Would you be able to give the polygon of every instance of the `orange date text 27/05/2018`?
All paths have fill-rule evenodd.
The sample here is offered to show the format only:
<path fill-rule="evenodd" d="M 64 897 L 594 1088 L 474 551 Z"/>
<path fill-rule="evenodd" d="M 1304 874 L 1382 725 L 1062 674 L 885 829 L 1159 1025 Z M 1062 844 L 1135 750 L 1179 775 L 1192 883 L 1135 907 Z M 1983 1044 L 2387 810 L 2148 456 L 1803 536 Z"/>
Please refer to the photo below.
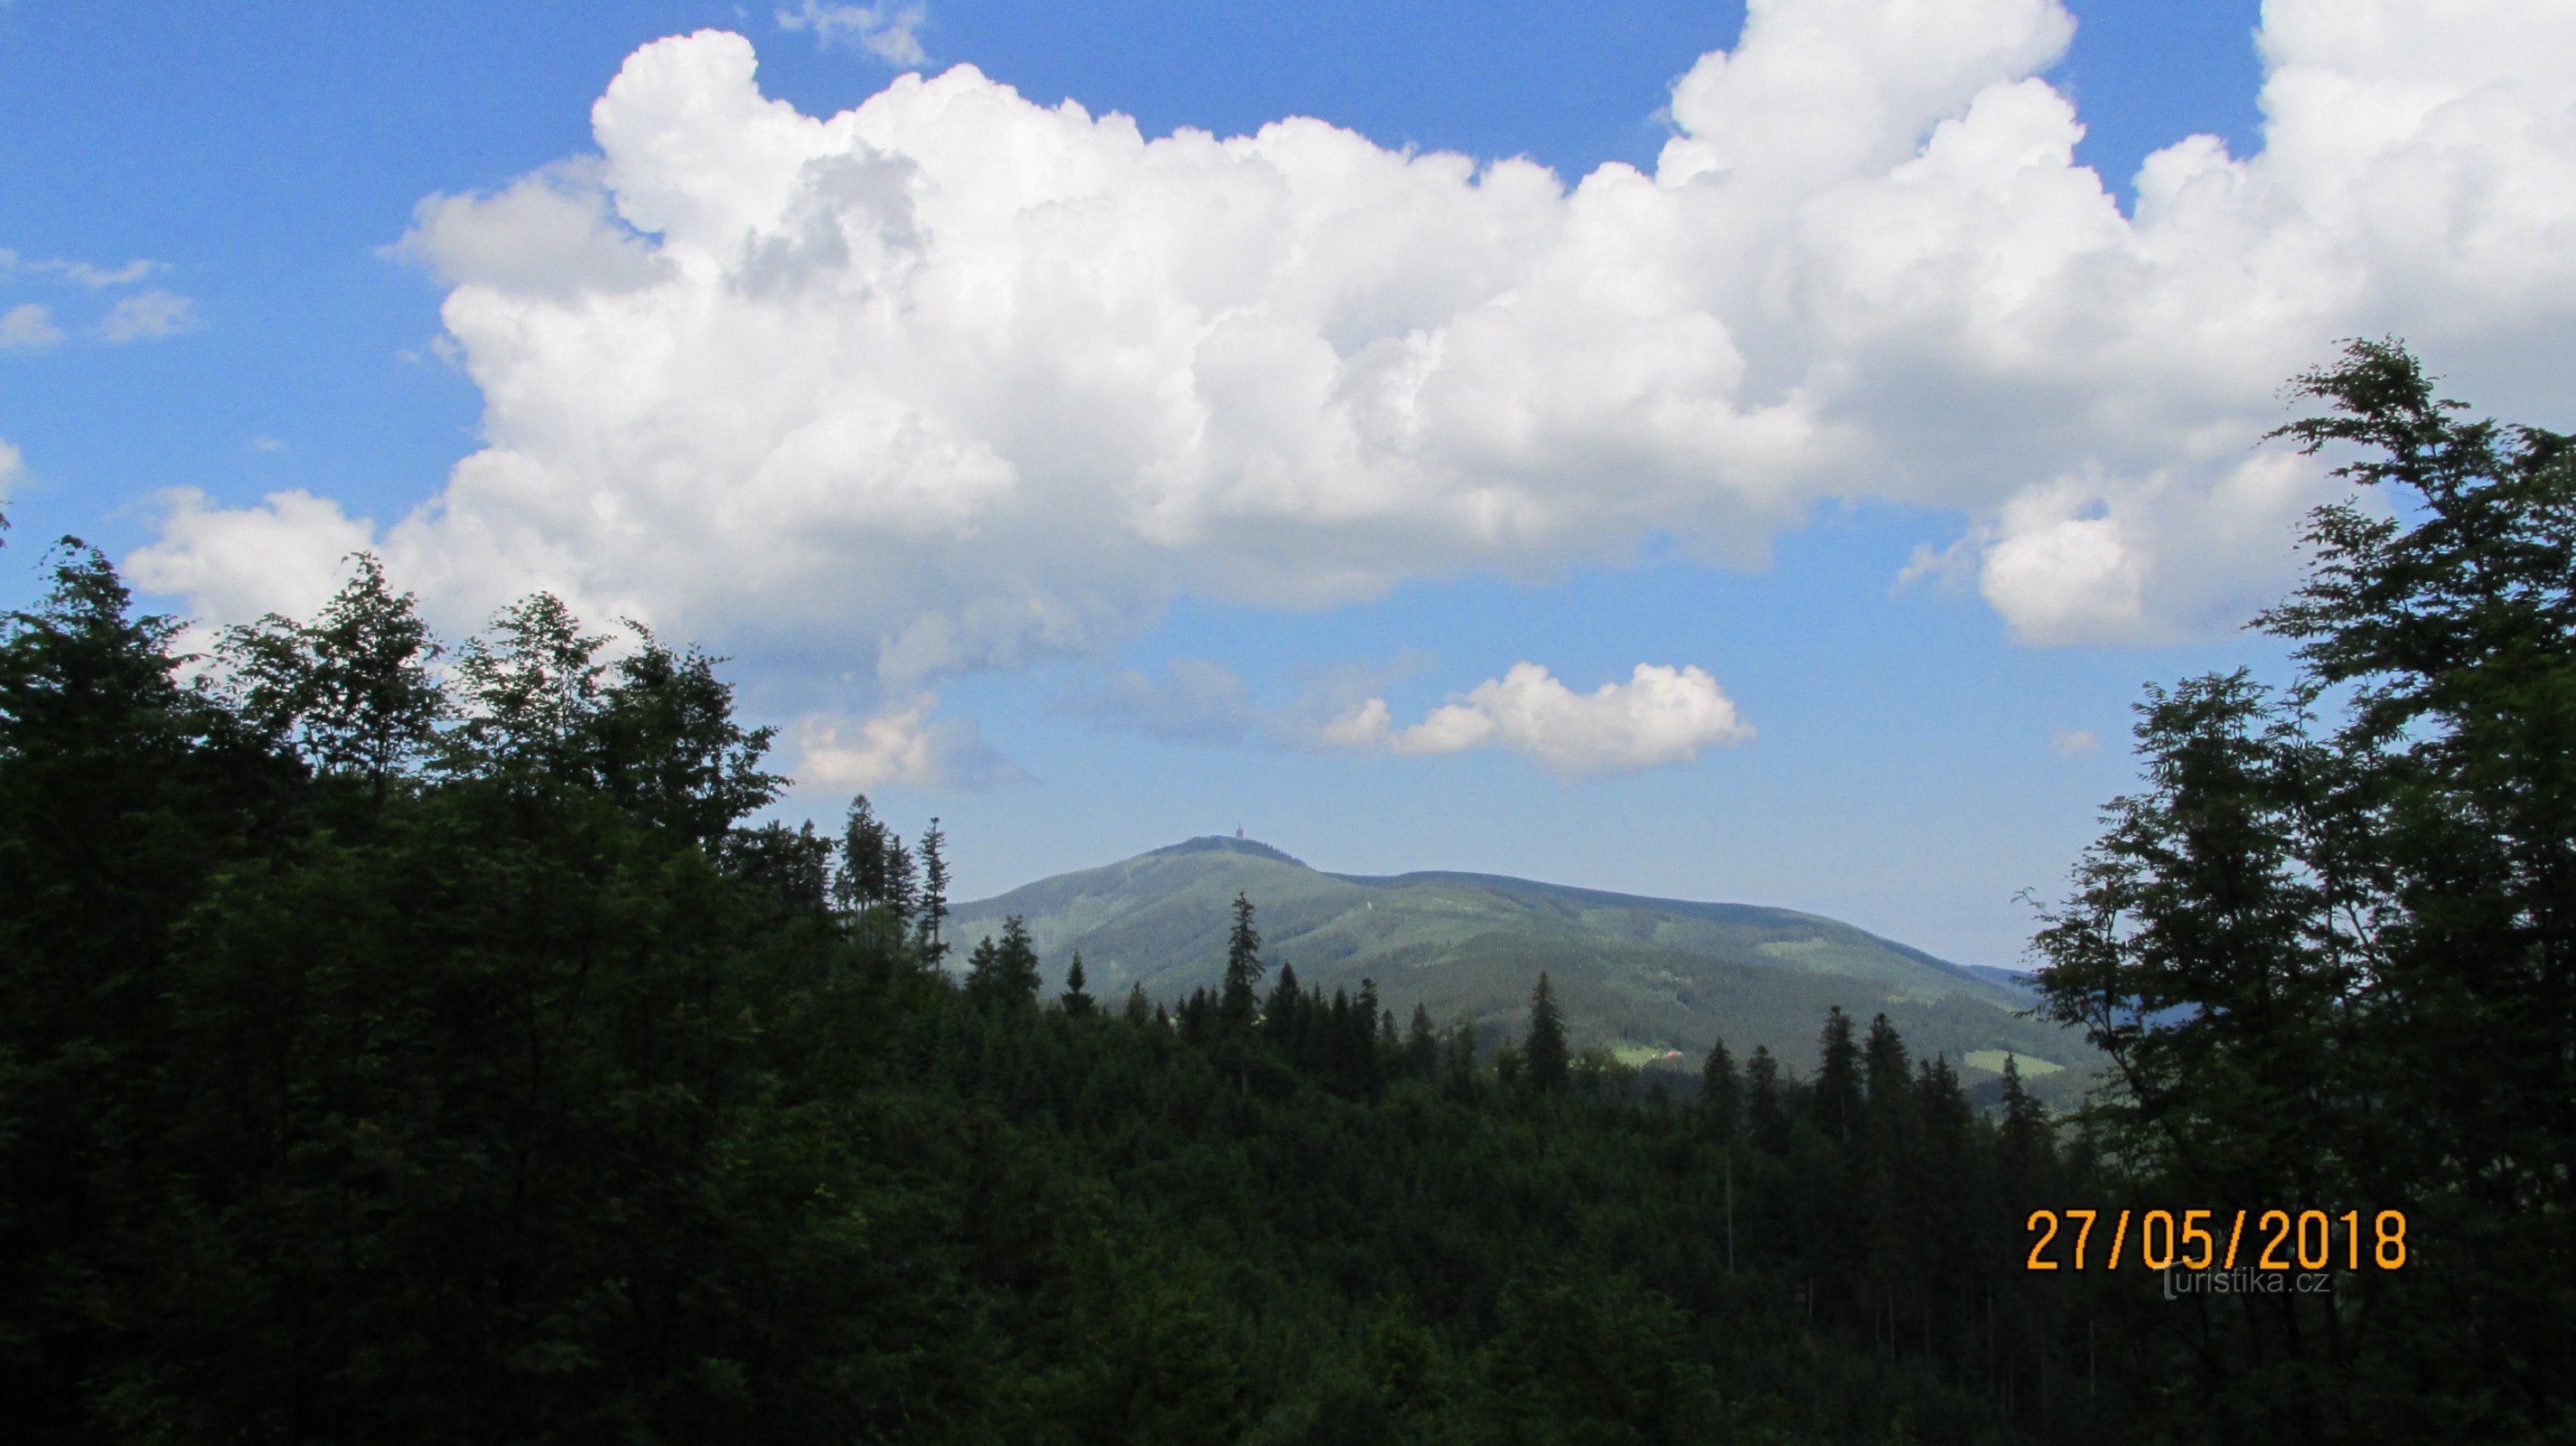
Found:
<path fill-rule="evenodd" d="M 2148 1269 L 2235 1270 L 2241 1266 L 2267 1272 L 2404 1268 L 2409 1258 L 2405 1212 L 2392 1209 L 2377 1212 L 2267 1209 L 2100 1210 L 2077 1209 L 2031 1211 L 2025 1227 L 2032 1240 L 2025 1267 L 2032 1272 L 2118 1268 L 2126 1261 Z"/>

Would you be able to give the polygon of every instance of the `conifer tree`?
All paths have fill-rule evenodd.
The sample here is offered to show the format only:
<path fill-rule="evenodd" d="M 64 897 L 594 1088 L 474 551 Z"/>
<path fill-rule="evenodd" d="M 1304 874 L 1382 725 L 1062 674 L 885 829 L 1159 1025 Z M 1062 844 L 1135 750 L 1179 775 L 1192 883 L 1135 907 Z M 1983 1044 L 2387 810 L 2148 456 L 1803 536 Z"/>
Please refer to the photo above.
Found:
<path fill-rule="evenodd" d="M 1132 983 L 1125 1005 L 1125 1018 L 1131 1024 L 1143 1026 L 1153 1022 L 1155 1006 L 1149 1000 L 1143 981 L 1137 980 Z"/>
<path fill-rule="evenodd" d="M 1886 1014 L 1882 1012 L 1874 1016 L 1863 1046 L 1864 1082 L 1867 1098 L 1873 1106 L 1890 1104 L 1903 1098 L 1911 1084 L 1911 1064 L 1905 1044 Z"/>
<path fill-rule="evenodd" d="M 843 911 L 854 913 L 889 901 L 891 893 L 889 874 L 891 834 L 885 824 L 875 818 L 870 802 L 863 794 L 855 796 L 849 806 L 842 834 L 843 865 L 834 882 L 834 901 Z"/>
<path fill-rule="evenodd" d="M 1321 1013 L 1317 1053 L 1319 1066 L 1325 1078 L 1336 1088 L 1345 1088 L 1355 1079 L 1360 1064 L 1351 1047 L 1354 1011 L 1346 989 L 1337 985 L 1329 1005 Z"/>
<path fill-rule="evenodd" d="M 1561 1092 L 1569 1082 L 1571 1061 L 1562 1013 L 1557 1003 L 1547 973 L 1542 971 L 1531 995 L 1530 1026 L 1523 1054 L 1532 1086 L 1542 1093 Z"/>
<path fill-rule="evenodd" d="M 1736 1066 L 1722 1038 L 1715 1041 L 1704 1060 L 1702 1072 L 1701 1112 L 1713 1132 L 1721 1139 L 1730 1139 L 1736 1134 L 1742 1107 L 1741 1097 L 1742 1089 Z"/>
<path fill-rule="evenodd" d="M 2048 1155 L 2049 1133 L 2046 1110 L 2029 1094 L 2023 1083 L 2015 1054 L 2006 1053 L 2001 1084 L 2001 1141 L 2008 1174 L 2020 1180 L 2029 1180 Z"/>
<path fill-rule="evenodd" d="M 967 996 L 980 1002 L 996 1002 L 1002 995 L 1000 953 L 992 935 L 985 935 L 970 952 L 964 975 L 963 986 Z"/>
<path fill-rule="evenodd" d="M 1248 1034 L 1256 1014 L 1256 989 L 1265 971 L 1258 954 L 1259 936 L 1253 925 L 1254 907 L 1246 894 L 1239 892 L 1231 907 L 1232 918 L 1220 1005 L 1222 1027 L 1230 1034 Z"/>
<path fill-rule="evenodd" d="M 918 946 L 922 963 L 937 968 L 948 952 L 948 946 L 941 937 L 941 926 L 948 913 L 947 905 L 948 871 L 943 852 L 944 836 L 939 828 L 939 819 L 934 815 L 922 838 L 920 852 L 920 894 L 916 909 Z"/>
<path fill-rule="evenodd" d="M 1851 1140 L 1862 1102 L 1860 1057 L 1852 1019 L 1838 1006 L 1830 1006 L 1819 1040 L 1820 1060 L 1813 1103 L 1817 1124 L 1830 1138 L 1847 1143 Z"/>
<path fill-rule="evenodd" d="M 1425 1003 L 1418 1001 L 1410 1019 L 1404 1051 L 1404 1066 L 1406 1074 L 1426 1080 L 1436 1073 L 1439 1062 L 1439 1041 L 1435 1025 Z"/>
<path fill-rule="evenodd" d="M 1000 996 L 1007 1002 L 1015 1005 L 1034 1004 L 1043 987 L 1041 963 L 1023 918 L 1017 914 L 1006 917 L 997 952 L 997 972 Z"/>
<path fill-rule="evenodd" d="M 919 869 L 915 855 L 889 827 L 886 831 L 882 866 L 885 892 L 881 903 L 909 927 L 915 917 L 921 895 Z"/>
<path fill-rule="evenodd" d="M 1972 1114 L 1956 1073 L 1944 1056 L 1938 1053 L 1932 1061 L 1919 1066 L 1915 1113 L 1927 1136 L 1928 1158 L 1935 1161 L 1960 1156 L 1965 1150 Z"/>
<path fill-rule="evenodd" d="M 1766 1150 L 1776 1153 L 1786 1148 L 1788 1133 L 1787 1111 L 1777 1062 L 1766 1046 L 1758 1044 L 1749 1057 L 1745 1069 L 1745 1119 L 1754 1142 Z"/>
<path fill-rule="evenodd" d="M 1080 1018 L 1087 1017 L 1094 1012 L 1097 1003 L 1085 990 L 1086 980 L 1081 956 L 1078 950 L 1072 954 L 1068 969 L 1065 992 L 1061 997 L 1062 1008 L 1069 1017 Z"/>
<path fill-rule="evenodd" d="M 1454 1023 L 1448 1035 L 1447 1058 L 1449 1085 L 1453 1091 L 1464 1093 L 1473 1090 L 1477 1075 L 1478 1045 L 1474 1021 L 1463 1013 Z"/>
<path fill-rule="evenodd" d="M 1866 1097 L 1862 1112 L 1864 1148 L 1878 1160 L 1883 1171 L 1901 1171 L 1900 1157 L 1915 1123 L 1918 1094 L 1910 1057 L 1902 1037 L 1884 1012 L 1875 1014 L 1862 1046 L 1863 1080 Z M 1890 1179 L 1880 1182 L 1891 1192 L 1901 1192 L 1904 1186 Z"/>
<path fill-rule="evenodd" d="M 1263 1030 L 1268 1037 L 1293 1053 L 1305 1027 L 1300 1010 L 1304 1002 L 1293 964 L 1283 961 L 1262 1013 Z"/>

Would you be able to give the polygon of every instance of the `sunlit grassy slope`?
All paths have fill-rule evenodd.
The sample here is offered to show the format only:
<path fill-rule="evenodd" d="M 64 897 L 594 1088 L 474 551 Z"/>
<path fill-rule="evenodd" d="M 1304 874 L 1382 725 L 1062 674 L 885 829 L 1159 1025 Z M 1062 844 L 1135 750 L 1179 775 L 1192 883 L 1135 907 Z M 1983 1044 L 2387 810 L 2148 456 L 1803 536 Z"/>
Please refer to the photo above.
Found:
<path fill-rule="evenodd" d="M 2015 1016 L 2030 1001 L 2010 985 L 1833 920 L 1770 907 L 1646 898 L 1487 875 L 1429 872 L 1377 878 L 1324 873 L 1261 843 L 1211 836 L 1031 884 L 997 897 L 958 905 L 948 931 L 958 957 L 1013 913 L 1025 918 L 1055 990 L 1072 951 L 1082 952 L 1092 993 L 1114 1002 L 1138 979 L 1156 999 L 1173 1000 L 1220 980 L 1232 899 L 1239 890 L 1254 902 L 1267 963 L 1293 963 L 1301 980 L 1356 991 L 1367 977 L 1402 1018 L 1421 1001 L 1443 1025 L 1469 1017 L 1489 1035 L 1520 1032 L 1532 982 L 1545 969 L 1567 1011 L 1575 1045 L 1609 1045 L 1634 1062 L 1679 1049 L 1693 1069 L 1713 1038 L 1723 1037 L 1740 1058 L 1762 1043 L 1800 1074 L 1812 1069 L 1818 1026 L 1829 1004 L 1860 1017 L 1887 1012 L 1919 1056 L 1944 1052 L 1973 1086 L 2004 1051 L 2069 1063 L 2089 1059 L 2079 1040 L 2052 1026 Z"/>

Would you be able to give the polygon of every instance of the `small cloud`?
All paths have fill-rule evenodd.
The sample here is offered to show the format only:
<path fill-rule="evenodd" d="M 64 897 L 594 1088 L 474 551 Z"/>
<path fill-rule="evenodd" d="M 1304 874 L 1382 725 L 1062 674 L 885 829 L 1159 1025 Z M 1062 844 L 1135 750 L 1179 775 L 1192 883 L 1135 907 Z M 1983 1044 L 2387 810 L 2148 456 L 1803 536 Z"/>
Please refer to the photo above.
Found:
<path fill-rule="evenodd" d="M 1892 597 L 1928 579 L 1945 591 L 1960 591 L 1974 578 L 1981 550 L 1995 541 L 1989 529 L 1973 529 L 1941 550 L 1917 543 L 1907 562 L 1890 586 L 1888 594 Z"/>
<path fill-rule="evenodd" d="M 1159 741 L 1222 747 L 1242 742 L 1257 718 L 1242 678 L 1218 663 L 1195 659 L 1175 659 L 1159 679 L 1132 668 L 1061 690 L 1049 704 L 1052 712 L 1085 720 L 1100 731 L 1132 733 Z"/>
<path fill-rule="evenodd" d="M 48 308 L 40 304 L 26 302 L 0 315 L 0 351 L 33 351 L 45 349 L 61 342 L 65 334 L 53 321 Z"/>
<path fill-rule="evenodd" d="M 286 444 L 278 439 L 264 435 L 256 435 L 249 439 L 247 445 L 251 451 L 259 453 L 275 453 L 283 450 Z"/>
<path fill-rule="evenodd" d="M 109 343 L 122 344 L 139 340 L 166 338 L 199 326 L 191 299 L 169 291 L 155 289 L 122 298 L 99 325 L 100 336 Z"/>
<path fill-rule="evenodd" d="M 131 285 L 167 268 L 164 263 L 137 258 L 117 268 L 109 269 L 82 262 L 52 262 L 39 264 L 45 269 L 51 269 L 78 285 L 92 289 L 103 289 Z"/>
<path fill-rule="evenodd" d="M 23 456 L 19 449 L 4 439 L 0 439 L 0 500 L 6 500 L 8 490 L 24 472 Z"/>
<path fill-rule="evenodd" d="M 936 702 L 935 694 L 919 693 L 852 725 L 841 719 L 818 715 L 801 720 L 792 733 L 798 756 L 796 775 L 800 785 L 866 789 L 892 783 L 921 787 L 982 790 L 1019 782 L 1026 775 L 984 741 L 974 724 L 956 720 L 931 721 L 929 715 Z"/>
<path fill-rule="evenodd" d="M 119 267 L 105 268 L 86 262 L 24 257 L 11 250 L 0 248 L 0 277 L 22 274 L 57 276 L 89 289 L 102 289 L 134 284 L 167 267 L 166 263 L 141 259 L 132 260 Z"/>
<path fill-rule="evenodd" d="M 1563 776 L 1589 776 L 1694 761 L 1703 748 L 1738 744 L 1755 736 L 1711 674 L 1695 666 L 1636 665 L 1628 682 L 1605 684 L 1589 694 L 1575 694 L 1539 664 L 1521 661 L 1504 676 L 1457 695 L 1418 724 L 1398 730 L 1383 699 L 1372 697 L 1322 726 L 1311 741 L 1324 749 L 1426 756 L 1490 746 L 1516 752 Z"/>
<path fill-rule="evenodd" d="M 825 50 L 842 44 L 865 51 L 892 65 L 919 66 L 928 59 L 915 33 L 927 22 L 924 5 L 864 5 L 823 3 L 819 0 L 803 0 L 800 11 L 776 10 L 775 23 L 789 32 L 811 31 Z"/>
<path fill-rule="evenodd" d="M 2052 733 L 2050 741 L 2051 751 L 2060 757 L 2071 758 L 2093 754 L 2099 751 L 2101 741 L 2093 731 L 2080 730 L 2057 730 Z"/>

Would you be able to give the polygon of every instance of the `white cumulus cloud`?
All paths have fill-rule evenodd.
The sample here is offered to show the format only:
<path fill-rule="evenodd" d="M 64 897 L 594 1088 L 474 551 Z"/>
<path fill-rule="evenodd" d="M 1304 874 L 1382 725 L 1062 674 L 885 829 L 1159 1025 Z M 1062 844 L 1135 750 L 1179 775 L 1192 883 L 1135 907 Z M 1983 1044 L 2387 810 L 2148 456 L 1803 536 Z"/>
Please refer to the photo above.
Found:
<path fill-rule="evenodd" d="M 2051 750 L 2060 757 L 2073 758 L 2097 753 L 2101 747 L 2099 738 L 2092 730 L 2057 730 L 2052 733 L 2050 744 Z"/>
<path fill-rule="evenodd" d="M 190 597 L 209 622 L 246 621 L 270 610 L 310 617 L 340 585 L 347 554 L 369 548 L 372 538 L 366 524 L 347 518 L 337 504 L 299 489 L 269 494 L 255 510 L 212 507 L 203 491 L 185 487 L 161 493 L 162 541 L 131 556 L 125 570 L 134 582 L 147 590 Z"/>
<path fill-rule="evenodd" d="M 37 303 L 25 303 L 0 313 L 0 350 L 31 351 L 44 349 L 62 342 L 65 334 L 53 320 L 48 307 Z"/>
<path fill-rule="evenodd" d="M 749 41 L 709 31 L 637 50 L 591 111 L 598 149 L 491 194 L 430 197 L 403 245 L 444 279 L 446 340 L 484 397 L 483 445 L 411 516 L 355 520 L 299 503 L 177 510 L 136 573 L 185 582 L 199 609 L 295 603 L 295 549 L 370 541 L 438 616 L 468 620 L 541 585 L 593 616 L 630 615 L 801 678 L 873 672 L 890 699 L 958 670 L 1107 653 L 1184 593 L 1257 605 L 1326 606 L 1472 570 L 1535 579 L 1669 535 L 1709 562 L 1752 561 L 1823 502 L 1871 498 L 1963 516 L 1954 546 L 1927 554 L 2034 644 L 2173 637 L 2238 620 L 2287 576 L 2295 517 L 2328 491 L 2319 464 L 2251 444 L 2283 416 L 2277 388 L 2351 335 L 2403 334 L 2464 393 L 2513 416 L 2576 365 L 2576 8 L 2480 0 L 2271 0 L 2264 12 L 2263 147 L 2247 157 L 2187 136 L 2145 161 L 2131 213 L 2073 155 L 2080 117 L 2043 79 L 2073 25 L 2054 0 L 1766 0 L 1731 49 L 1701 57 L 1670 97 L 1675 134 L 1651 174 L 1613 163 L 1569 182 L 1530 162 L 1394 151 L 1315 119 L 1285 119 L 1248 136 L 1144 136 L 1128 117 L 1034 104 L 969 67 L 900 78 L 850 111 L 815 118 L 762 94 Z M 840 6 L 792 13 L 818 35 Z"/>
<path fill-rule="evenodd" d="M 9 498 L 11 488 L 24 471 L 23 455 L 19 449 L 4 439 L 0 439 L 0 503 L 5 503 Z"/>
<path fill-rule="evenodd" d="M 1385 700 L 1373 697 L 1318 729 L 1312 742 L 1323 748 L 1423 756 L 1490 747 L 1513 751 L 1562 776 L 1586 776 L 1694 761 L 1704 749 L 1741 743 L 1755 736 L 1711 674 L 1695 666 L 1637 665 L 1627 683 L 1605 683 L 1589 694 L 1574 693 L 1539 664 L 1526 661 L 1452 699 L 1410 727 L 1397 729 Z"/>

